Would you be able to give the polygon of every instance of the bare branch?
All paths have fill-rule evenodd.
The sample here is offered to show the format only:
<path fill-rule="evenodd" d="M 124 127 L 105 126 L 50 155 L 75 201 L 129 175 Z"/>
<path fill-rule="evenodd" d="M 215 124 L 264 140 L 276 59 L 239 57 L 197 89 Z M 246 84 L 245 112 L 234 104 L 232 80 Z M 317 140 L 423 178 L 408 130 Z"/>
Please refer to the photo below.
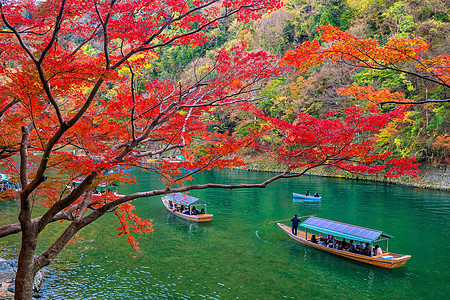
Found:
<path fill-rule="evenodd" d="M 380 105 L 381 107 L 386 104 L 391 104 L 410 105 L 417 105 L 429 103 L 443 103 L 450 102 L 450 99 L 440 99 L 442 100 L 436 99 L 425 99 L 427 100 L 415 101 L 389 101 L 381 102 Z"/>

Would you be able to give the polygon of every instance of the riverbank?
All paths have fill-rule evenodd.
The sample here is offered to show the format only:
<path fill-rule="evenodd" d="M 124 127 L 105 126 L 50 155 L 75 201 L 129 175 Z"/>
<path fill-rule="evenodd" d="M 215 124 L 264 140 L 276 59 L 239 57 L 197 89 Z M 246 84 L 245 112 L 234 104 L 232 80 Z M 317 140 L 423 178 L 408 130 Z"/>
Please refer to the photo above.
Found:
<path fill-rule="evenodd" d="M 17 260 L 6 260 L 0 257 L 0 300 L 9 299 L 13 299 L 14 297 L 15 284 L 14 279 L 16 277 L 17 267 Z M 34 280 L 33 289 L 33 299 L 42 297 L 39 293 L 40 288 L 42 283 L 44 279 L 44 272 L 45 271 L 41 270 L 36 273 Z"/>
<path fill-rule="evenodd" d="M 314 176 L 337 177 L 358 180 L 363 180 L 381 182 L 408 186 L 420 188 L 450 191 L 450 166 L 446 165 L 440 165 L 436 166 L 423 164 L 418 168 L 421 172 L 418 178 L 412 178 L 409 176 L 402 176 L 398 178 L 387 178 L 381 175 L 368 175 L 353 174 L 323 166 L 310 170 L 305 174 Z M 266 159 L 256 159 L 252 158 L 246 169 L 254 171 L 271 172 L 279 172 L 283 171 L 278 164 L 271 162 Z M 246 161 L 250 161 L 249 157 Z"/>

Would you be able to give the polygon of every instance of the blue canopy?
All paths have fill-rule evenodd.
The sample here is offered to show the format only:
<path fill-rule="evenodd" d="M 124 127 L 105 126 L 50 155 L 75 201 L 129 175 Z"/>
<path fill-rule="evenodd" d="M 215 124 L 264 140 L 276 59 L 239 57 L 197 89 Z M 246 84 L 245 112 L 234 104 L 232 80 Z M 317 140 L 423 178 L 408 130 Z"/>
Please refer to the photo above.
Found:
<path fill-rule="evenodd" d="M 194 197 L 180 193 L 172 193 L 167 195 L 168 199 L 172 201 L 173 203 L 180 204 L 184 205 L 189 206 L 201 203 L 206 204 L 210 204 L 207 202 Z"/>
<path fill-rule="evenodd" d="M 393 237 L 381 231 L 357 226 L 343 223 L 335 221 L 324 219 L 316 217 L 310 217 L 299 225 L 300 226 L 323 233 L 343 238 L 346 238 L 358 241 L 363 242 L 371 243 L 377 239 L 381 236 L 389 238 L 393 238 Z"/>
<path fill-rule="evenodd" d="M 6 174 L 0 173 L 0 182 L 7 181 L 10 179 L 10 176 Z"/>

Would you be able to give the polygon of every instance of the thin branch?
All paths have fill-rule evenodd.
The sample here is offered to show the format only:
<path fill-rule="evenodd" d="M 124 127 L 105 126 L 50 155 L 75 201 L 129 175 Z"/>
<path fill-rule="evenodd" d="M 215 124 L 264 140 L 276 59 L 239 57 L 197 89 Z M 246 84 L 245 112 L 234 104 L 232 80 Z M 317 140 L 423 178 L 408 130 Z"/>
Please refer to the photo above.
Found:
<path fill-rule="evenodd" d="M 410 105 L 416 105 L 430 103 L 445 103 L 450 102 L 450 99 L 444 99 L 440 100 L 436 99 L 426 99 L 428 100 L 414 101 L 387 101 L 379 103 L 381 107 L 386 104 L 391 104 Z"/>
<path fill-rule="evenodd" d="M 0 110 L 0 119 L 1 119 L 6 111 L 10 108 L 16 104 L 20 102 L 20 100 L 16 98 L 14 98 L 11 102 L 7 104 L 4 108 Z"/>
<path fill-rule="evenodd" d="M 101 24 L 99 24 L 94 30 L 89 38 L 88 38 L 82 42 L 72 51 L 71 56 L 75 55 L 82 47 L 94 38 L 93 36 L 97 33 L 97 31 L 101 26 Z"/>
<path fill-rule="evenodd" d="M 63 16 L 65 7 L 66 0 L 62 0 L 58 15 L 57 16 L 55 24 L 55 27 L 53 32 L 52 37 L 45 49 L 43 50 L 40 58 L 38 62 L 37 61 L 37 65 L 41 65 L 47 53 L 51 48 L 55 42 L 61 28 L 61 24 L 63 20 Z"/>

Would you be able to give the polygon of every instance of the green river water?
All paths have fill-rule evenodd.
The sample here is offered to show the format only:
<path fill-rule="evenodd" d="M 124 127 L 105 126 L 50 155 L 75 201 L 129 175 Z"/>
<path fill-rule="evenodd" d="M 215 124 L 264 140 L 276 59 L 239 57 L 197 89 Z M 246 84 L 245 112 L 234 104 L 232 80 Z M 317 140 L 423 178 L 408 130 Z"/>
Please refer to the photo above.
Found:
<path fill-rule="evenodd" d="M 208 211 L 215 216 L 209 224 L 195 224 L 173 216 L 164 209 L 159 197 L 143 199 L 134 202 L 138 215 L 153 219 L 154 232 L 147 235 L 137 235 L 141 252 L 136 253 L 125 241 L 124 237 L 117 237 L 116 224 L 112 215 L 80 232 L 80 243 L 69 245 L 52 265 L 50 276 L 42 285 L 42 299 L 440 299 L 447 299 L 450 292 L 450 233 L 448 224 L 450 220 L 450 194 L 446 192 L 368 182 L 308 176 L 297 179 L 280 180 L 263 189 L 231 190 L 210 190 L 192 191 L 190 195 L 209 201 Z M 395 237 L 388 245 L 392 252 L 413 255 L 406 265 L 397 269 L 388 270 L 344 259 L 300 244 L 291 239 L 275 224 L 268 222 L 292 217 L 294 213 L 301 215 L 315 215 L 326 218 L 385 231 Z M 228 183 L 261 182 L 272 174 L 241 171 L 215 171 L 195 176 L 195 183 L 207 182 Z M 137 185 L 119 186 L 119 193 L 123 194 L 162 186 L 155 176 L 136 170 Z M 293 202 L 292 192 L 303 193 L 307 191 L 321 193 L 322 201 L 318 203 Z M 42 246 L 47 245 L 58 234 L 57 223 L 47 230 Z M 10 254 L 19 249 L 17 236 L 6 239 Z M 4 205 L 1 218 L 8 218 Z"/>

